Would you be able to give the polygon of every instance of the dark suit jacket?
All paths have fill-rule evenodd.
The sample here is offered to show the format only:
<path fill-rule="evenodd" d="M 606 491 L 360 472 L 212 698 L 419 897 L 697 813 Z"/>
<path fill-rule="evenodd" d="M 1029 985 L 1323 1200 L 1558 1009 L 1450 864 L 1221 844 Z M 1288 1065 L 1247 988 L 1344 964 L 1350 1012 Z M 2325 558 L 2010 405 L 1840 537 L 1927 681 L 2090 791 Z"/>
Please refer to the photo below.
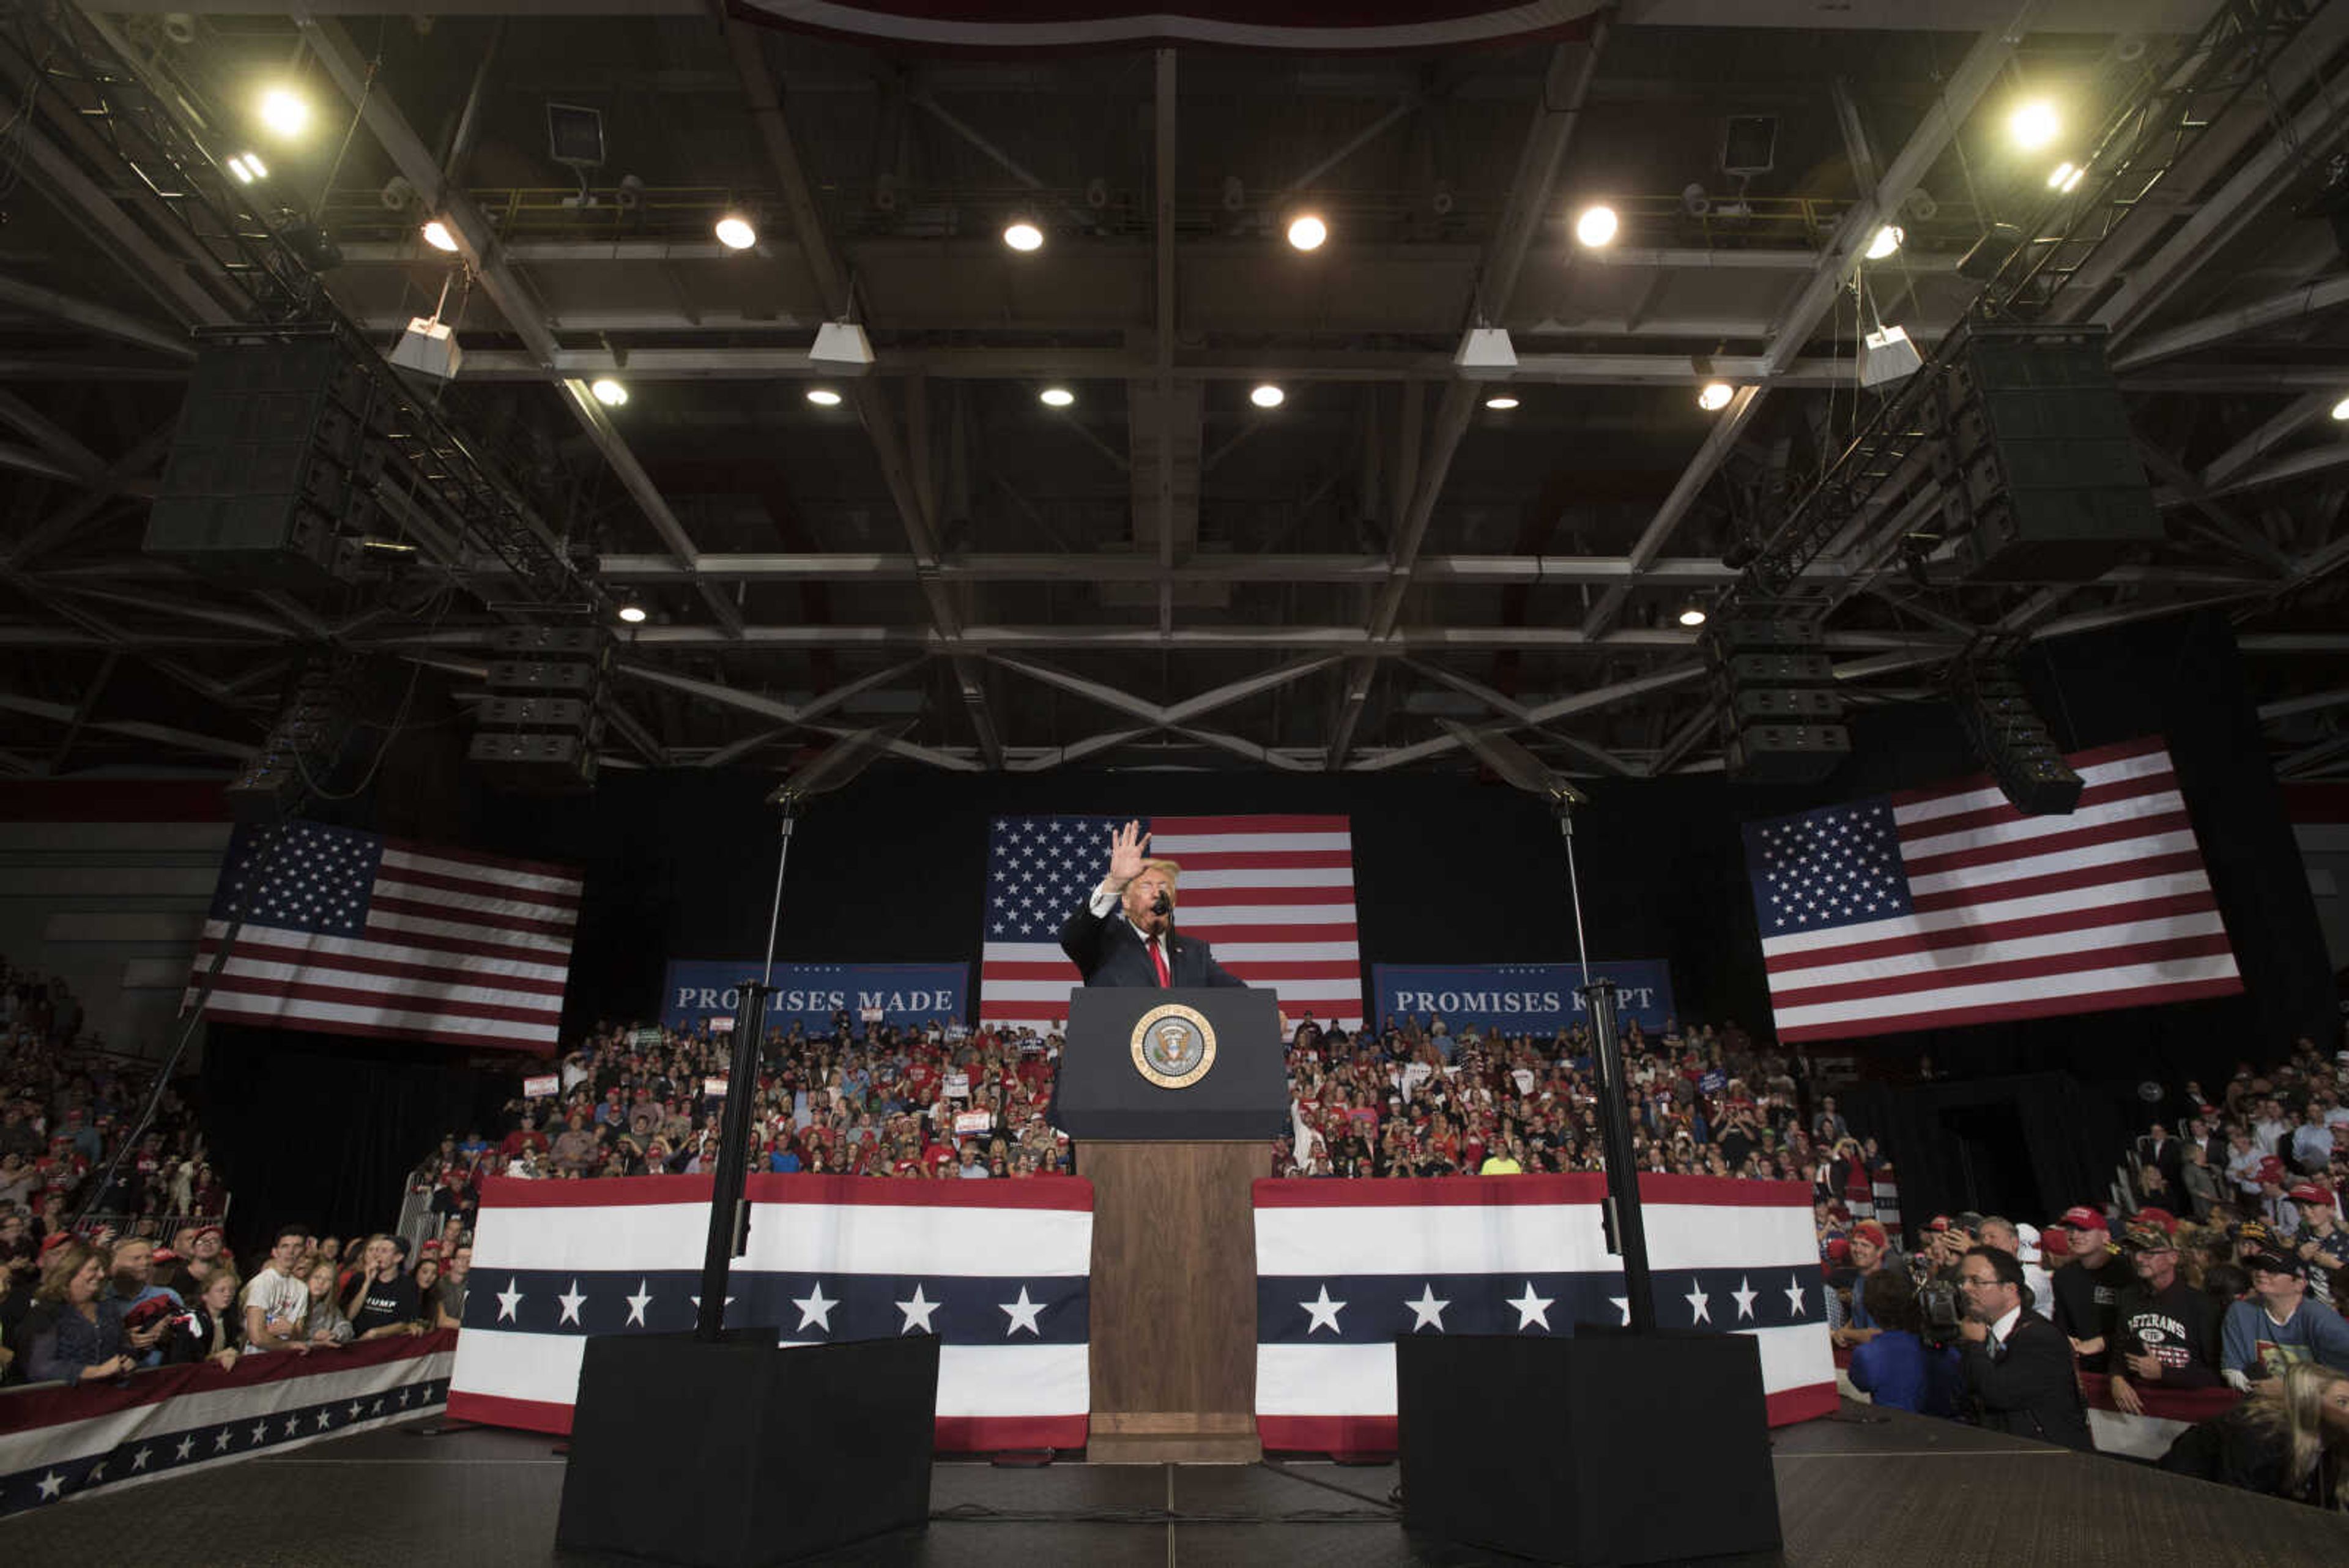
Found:
<path fill-rule="evenodd" d="M 1144 943 L 1118 910 L 1104 918 L 1092 915 L 1089 903 L 1081 903 L 1063 925 L 1061 940 L 1064 951 L 1080 970 L 1086 986 L 1157 988 L 1157 971 Z M 1164 943 L 1173 987 L 1242 987 L 1247 983 L 1224 970 L 1215 959 L 1208 942 L 1181 934 L 1179 929 L 1171 931 Z"/>
<path fill-rule="evenodd" d="M 2095 1451 L 2068 1340 L 2063 1332 L 2026 1306 L 2004 1345 L 1993 1352 L 1992 1342 L 1961 1341 L 1965 1386 L 1979 1404 L 1983 1428 L 2062 1446 L 2080 1451 Z"/>

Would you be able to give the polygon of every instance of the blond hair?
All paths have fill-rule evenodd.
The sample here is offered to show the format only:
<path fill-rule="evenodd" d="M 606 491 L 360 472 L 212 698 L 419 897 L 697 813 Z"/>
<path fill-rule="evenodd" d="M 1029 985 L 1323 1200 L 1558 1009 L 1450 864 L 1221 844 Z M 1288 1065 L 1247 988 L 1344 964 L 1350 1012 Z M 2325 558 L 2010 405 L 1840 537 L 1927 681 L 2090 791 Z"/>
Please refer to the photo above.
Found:
<path fill-rule="evenodd" d="M 2242 1407 L 2246 1417 L 2267 1429 L 2282 1433 L 2288 1439 L 2285 1482 L 2289 1490 L 2296 1492 L 2307 1485 L 2326 1457 L 2329 1437 L 2323 1406 L 2325 1391 L 2334 1385 L 2349 1381 L 2349 1374 L 2313 1362 L 2295 1362 L 2285 1367 L 2281 1376 L 2266 1381 Z M 2349 1497 L 2318 1499 L 2320 1506 L 2349 1508 Z"/>
<path fill-rule="evenodd" d="M 1137 876 L 1155 870 L 1164 873 L 1171 884 L 1178 882 L 1181 870 L 1179 863 L 1171 859 L 1162 858 L 1151 858 L 1143 861 L 1142 870 Z"/>

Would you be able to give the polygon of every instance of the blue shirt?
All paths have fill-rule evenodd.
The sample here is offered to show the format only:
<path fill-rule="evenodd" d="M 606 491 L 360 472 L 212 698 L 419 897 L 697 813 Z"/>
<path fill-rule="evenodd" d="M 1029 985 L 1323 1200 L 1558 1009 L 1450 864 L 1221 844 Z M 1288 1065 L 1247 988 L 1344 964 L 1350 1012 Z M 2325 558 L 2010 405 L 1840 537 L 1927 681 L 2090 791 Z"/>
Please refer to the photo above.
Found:
<path fill-rule="evenodd" d="M 1952 1416 L 1961 1376 L 1956 1349 L 1930 1352 L 1915 1334 L 1906 1331 L 1887 1331 L 1853 1349 L 1848 1371 L 1855 1386 L 1870 1394 L 1875 1404 L 1943 1417 Z"/>

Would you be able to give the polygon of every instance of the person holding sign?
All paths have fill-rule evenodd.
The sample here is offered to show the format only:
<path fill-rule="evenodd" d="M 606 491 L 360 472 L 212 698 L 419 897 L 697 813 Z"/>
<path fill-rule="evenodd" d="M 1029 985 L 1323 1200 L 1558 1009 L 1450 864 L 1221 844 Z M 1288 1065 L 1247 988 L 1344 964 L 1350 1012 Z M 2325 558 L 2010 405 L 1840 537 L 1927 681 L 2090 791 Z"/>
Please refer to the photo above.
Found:
<path fill-rule="evenodd" d="M 1085 904 L 1071 914 L 1061 930 L 1061 947 L 1091 987 L 1241 987 L 1246 984 L 1217 963 L 1207 942 L 1176 935 L 1173 920 L 1180 867 L 1174 860 L 1144 858 L 1149 837 L 1134 820 L 1113 833 L 1109 871 Z"/>

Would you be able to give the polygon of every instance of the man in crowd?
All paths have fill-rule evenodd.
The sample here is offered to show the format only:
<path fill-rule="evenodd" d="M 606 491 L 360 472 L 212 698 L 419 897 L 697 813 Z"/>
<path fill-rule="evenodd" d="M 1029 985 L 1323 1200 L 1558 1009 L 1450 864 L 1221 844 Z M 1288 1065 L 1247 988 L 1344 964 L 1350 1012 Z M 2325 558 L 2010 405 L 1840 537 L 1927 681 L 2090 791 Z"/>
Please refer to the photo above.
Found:
<path fill-rule="evenodd" d="M 1960 1341 L 1963 1383 L 1986 1428 L 2055 1444 L 2084 1452 L 2094 1450 L 2085 1407 L 2064 1335 L 2053 1325 L 2023 1308 L 2022 1268 L 2013 1255 L 1979 1245 L 1963 1254 L 1958 1278 L 1962 1299 Z"/>
<path fill-rule="evenodd" d="M 2043 1317 L 2053 1319 L 2054 1303 L 2051 1275 L 2040 1263 L 2037 1231 L 2025 1238 L 2021 1228 L 2003 1216 L 1985 1216 L 1979 1228 L 1981 1243 L 2014 1255 L 2022 1265 L 2032 1309 Z"/>
<path fill-rule="evenodd" d="M 306 1248 L 307 1228 L 297 1223 L 279 1226 L 266 1264 L 246 1286 L 244 1295 L 245 1340 L 247 1353 L 283 1350 L 299 1353 L 308 1349 L 302 1329 L 308 1312 L 309 1293 L 306 1282 L 300 1275 L 300 1262 Z"/>
<path fill-rule="evenodd" d="M 418 1286 L 403 1266 L 393 1237 L 378 1234 L 369 1238 L 363 1251 L 364 1274 L 355 1287 L 346 1311 L 357 1342 L 420 1333 L 424 1330 L 423 1311 Z"/>
<path fill-rule="evenodd" d="M 2349 1325 L 2330 1307 L 2307 1296 L 2304 1264 L 2299 1258 L 2278 1252 L 2260 1252 L 2247 1261 L 2253 1289 L 2253 1297 L 2229 1304 L 2223 1320 L 2221 1366 L 2226 1382 L 2248 1391 L 2252 1382 L 2280 1376 L 2293 1362 L 2312 1361 L 2349 1373 Z"/>
<path fill-rule="evenodd" d="M 2289 1191 L 2302 1221 L 2292 1241 L 2296 1256 L 2308 1266 L 2308 1293 L 2328 1306 L 2337 1307 L 2333 1282 L 2333 1274 L 2349 1263 L 2349 1233 L 2344 1233 L 2339 1222 L 2334 1193 L 2330 1188 L 2316 1182 L 2303 1182 Z"/>
<path fill-rule="evenodd" d="M 2326 1108 L 2320 1097 L 2312 1096 L 2303 1111 L 2302 1123 L 2292 1130 L 2290 1145 L 2290 1163 L 2301 1172 L 2312 1175 L 2322 1175 L 2329 1168 L 2334 1150 L 2333 1132 L 2326 1118 Z"/>
<path fill-rule="evenodd" d="M 2218 1382 L 2219 1315 L 2211 1298 L 2179 1277 L 2174 1241 L 2159 1224 L 2141 1220 L 2131 1224 L 2125 1234 L 2125 1250 L 2137 1282 L 2121 1293 L 2116 1326 L 2106 1356 L 2110 1392 L 2116 1406 L 2127 1414 L 2142 1413 L 2139 1386 L 2158 1385 L 2168 1388 L 2209 1387 Z"/>
<path fill-rule="evenodd" d="M 2067 1210 L 2059 1223 L 2068 1231 L 2068 1264 L 2054 1272 L 2052 1279 L 2056 1305 L 2053 1321 L 2070 1341 L 2074 1352 L 2092 1364 L 2103 1361 L 2114 1331 L 2121 1292 L 2129 1282 L 2130 1272 L 2110 1247 L 2107 1221 L 2100 1210 L 2082 1204 Z"/>
<path fill-rule="evenodd" d="M 442 1275 L 435 1287 L 433 1308 L 433 1326 L 442 1328 L 461 1328 L 468 1293 L 472 1250 L 470 1243 L 460 1241 L 445 1252 Z"/>
<path fill-rule="evenodd" d="M 200 1300 L 205 1284 L 220 1264 L 224 1232 L 219 1225 L 210 1223 L 183 1228 L 174 1238 L 173 1249 L 178 1258 L 163 1282 L 177 1292 L 185 1303 Z"/>
<path fill-rule="evenodd" d="M 184 1304 L 177 1293 L 153 1281 L 155 1246 L 150 1240 L 133 1238 L 119 1241 L 114 1247 L 106 1294 L 117 1303 L 125 1317 L 125 1337 L 129 1351 L 143 1367 L 161 1365 L 162 1353 L 160 1347 L 169 1311 L 177 1311 Z M 163 1301 L 169 1310 L 133 1315 L 136 1310 L 150 1301 Z"/>

